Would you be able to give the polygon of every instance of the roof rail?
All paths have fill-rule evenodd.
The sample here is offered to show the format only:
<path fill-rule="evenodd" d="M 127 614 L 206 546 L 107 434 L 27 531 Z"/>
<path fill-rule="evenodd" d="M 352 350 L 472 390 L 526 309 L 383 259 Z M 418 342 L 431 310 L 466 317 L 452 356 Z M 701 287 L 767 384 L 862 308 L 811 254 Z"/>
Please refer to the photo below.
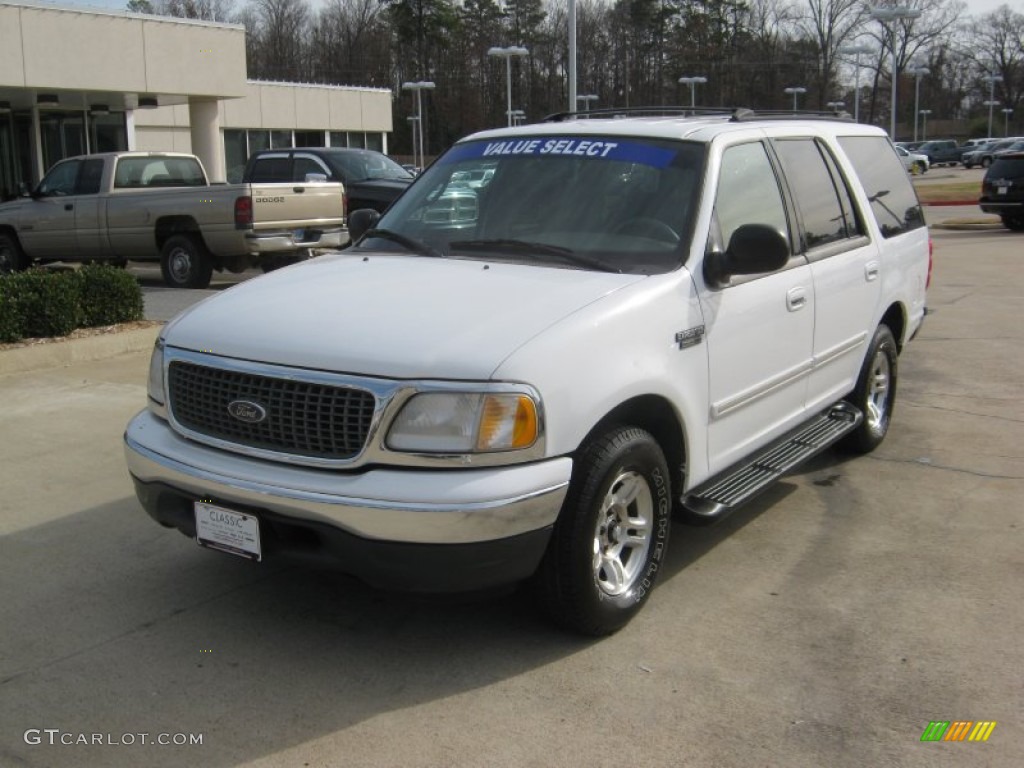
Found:
<path fill-rule="evenodd" d="M 564 122 L 576 119 L 641 117 L 639 116 L 724 117 L 734 122 L 761 120 L 808 119 L 853 120 L 848 112 L 826 111 L 757 110 L 744 107 L 701 107 L 661 106 L 659 107 L 630 107 L 620 108 L 608 107 L 592 109 L 585 111 L 568 111 L 551 114 L 540 122 Z"/>

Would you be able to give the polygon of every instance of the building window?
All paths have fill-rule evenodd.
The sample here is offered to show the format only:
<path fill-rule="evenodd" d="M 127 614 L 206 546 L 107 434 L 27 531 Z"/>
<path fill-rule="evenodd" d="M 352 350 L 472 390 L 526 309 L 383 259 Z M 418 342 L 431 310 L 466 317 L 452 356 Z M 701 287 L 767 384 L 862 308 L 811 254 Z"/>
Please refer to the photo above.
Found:
<path fill-rule="evenodd" d="M 348 132 L 348 147 L 363 148 L 366 148 L 365 134 L 361 132 Z"/>
<path fill-rule="evenodd" d="M 242 179 L 244 169 L 248 156 L 246 137 L 246 130 L 224 130 L 224 137 L 226 178 L 229 183 L 239 183 Z"/>
<path fill-rule="evenodd" d="M 270 148 L 270 132 L 266 130 L 247 130 L 248 144 L 248 152 L 247 156 L 258 151 Z"/>
<path fill-rule="evenodd" d="M 346 133 L 341 131 L 331 131 L 329 134 L 330 147 L 346 147 L 348 146 Z"/>
<path fill-rule="evenodd" d="M 322 147 L 326 146 L 325 141 L 325 132 L 321 130 L 319 131 L 296 131 L 294 135 L 295 137 L 295 147 Z"/>
<path fill-rule="evenodd" d="M 293 146 L 292 139 L 292 131 L 271 131 L 271 148 L 290 148 Z"/>
<path fill-rule="evenodd" d="M 366 133 L 366 148 L 380 152 L 383 152 L 384 148 L 384 139 L 383 134 L 377 133 Z"/>

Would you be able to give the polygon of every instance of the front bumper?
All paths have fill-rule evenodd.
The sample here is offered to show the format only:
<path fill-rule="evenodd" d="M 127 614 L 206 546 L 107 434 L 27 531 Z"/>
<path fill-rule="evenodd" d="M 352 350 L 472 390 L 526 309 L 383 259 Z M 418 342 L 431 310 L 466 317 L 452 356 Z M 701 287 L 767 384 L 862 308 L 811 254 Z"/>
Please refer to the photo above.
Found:
<path fill-rule="evenodd" d="M 378 586 L 425 591 L 442 591 L 478 589 L 521 580 L 536 570 L 567 491 L 572 462 L 564 457 L 531 464 L 481 469 L 417 470 L 381 468 L 352 473 L 286 465 L 250 458 L 209 447 L 185 439 L 154 415 L 144 410 L 131 421 L 125 433 L 125 456 L 141 502 L 156 521 L 194 537 L 193 501 L 203 499 L 256 513 L 269 536 L 265 555 L 291 554 L 322 561 L 332 561 L 359 578 Z"/>
<path fill-rule="evenodd" d="M 297 238 L 294 231 L 262 232 L 248 232 L 245 236 L 246 247 L 250 254 L 276 254 L 308 248 L 329 249 L 336 249 L 349 240 L 348 228 L 340 227 L 326 229 L 310 229 L 304 230 L 302 238 Z"/>

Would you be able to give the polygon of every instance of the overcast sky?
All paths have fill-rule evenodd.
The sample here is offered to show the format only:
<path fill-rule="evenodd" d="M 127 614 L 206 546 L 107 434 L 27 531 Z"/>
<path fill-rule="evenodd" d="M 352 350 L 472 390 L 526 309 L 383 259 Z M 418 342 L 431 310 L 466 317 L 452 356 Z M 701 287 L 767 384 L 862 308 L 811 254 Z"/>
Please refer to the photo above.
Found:
<path fill-rule="evenodd" d="M 1024 13 L 1024 0 L 966 0 L 968 14 L 975 16 L 989 12 L 1004 4 L 1019 13 Z M 124 9 L 128 0 L 63 0 L 56 5 L 67 5 L 87 7 L 98 7 L 116 9 Z M 245 4 L 244 0 L 235 0 L 235 7 L 239 8 Z M 323 3 L 318 0 L 311 0 L 311 4 L 316 7 Z M 28 0 L 41 5 L 47 4 L 42 0 Z"/>

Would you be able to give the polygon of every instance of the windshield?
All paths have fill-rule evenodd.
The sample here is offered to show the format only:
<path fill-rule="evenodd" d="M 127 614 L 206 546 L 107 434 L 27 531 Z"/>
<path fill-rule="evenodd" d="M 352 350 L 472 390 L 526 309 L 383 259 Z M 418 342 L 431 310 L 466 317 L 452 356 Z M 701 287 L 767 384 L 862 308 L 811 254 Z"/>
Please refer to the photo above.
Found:
<path fill-rule="evenodd" d="M 673 270 L 683 262 L 705 157 L 703 143 L 616 137 L 536 135 L 458 144 L 435 162 L 377 223 L 377 230 L 359 244 L 362 249 L 421 252 L 460 258 L 496 259 L 569 268 L 648 274 Z M 420 249 L 410 248 L 409 242 L 422 244 Z M 406 245 L 393 235 L 404 237 Z"/>
<path fill-rule="evenodd" d="M 349 151 L 335 153 L 335 161 L 342 169 L 346 178 L 351 181 L 390 179 L 412 180 L 412 175 L 400 165 L 384 154 L 368 150 L 358 151 Z"/>

